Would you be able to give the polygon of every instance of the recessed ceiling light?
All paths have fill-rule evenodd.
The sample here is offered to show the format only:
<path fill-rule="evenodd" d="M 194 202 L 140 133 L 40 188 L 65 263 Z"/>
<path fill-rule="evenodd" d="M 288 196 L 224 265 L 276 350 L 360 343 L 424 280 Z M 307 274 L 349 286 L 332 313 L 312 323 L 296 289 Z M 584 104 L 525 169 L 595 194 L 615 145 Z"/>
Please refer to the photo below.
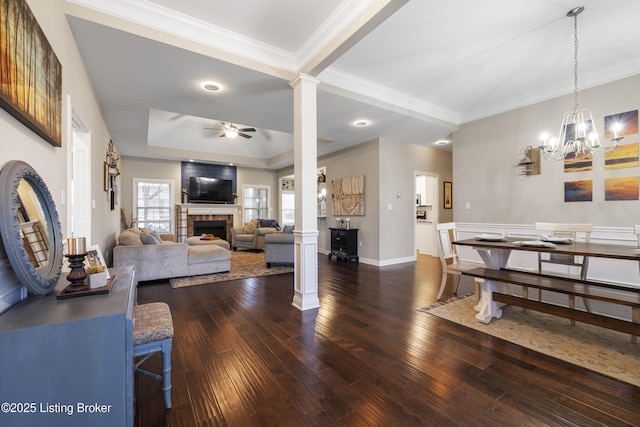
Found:
<path fill-rule="evenodd" d="M 355 127 L 356 126 L 361 127 L 369 125 L 369 122 L 365 120 L 358 120 L 354 122 Z"/>
<path fill-rule="evenodd" d="M 435 142 L 435 145 L 445 145 L 451 142 L 448 140 L 440 140 Z"/>
<path fill-rule="evenodd" d="M 194 159 L 190 159 L 189 162 L 194 162 Z"/>
<path fill-rule="evenodd" d="M 211 92 L 215 92 L 222 91 L 223 87 L 222 85 L 216 82 L 208 81 L 207 82 L 203 82 L 201 85 L 204 89 Z"/>

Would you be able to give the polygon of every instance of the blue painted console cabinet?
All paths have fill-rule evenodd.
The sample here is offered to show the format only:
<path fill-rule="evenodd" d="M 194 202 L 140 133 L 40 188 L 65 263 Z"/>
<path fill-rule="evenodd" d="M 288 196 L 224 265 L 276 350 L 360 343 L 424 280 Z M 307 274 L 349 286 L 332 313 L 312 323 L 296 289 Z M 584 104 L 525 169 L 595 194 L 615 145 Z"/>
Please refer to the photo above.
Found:
<path fill-rule="evenodd" d="M 136 278 L 132 267 L 110 269 L 111 274 L 118 276 L 109 294 L 86 296 L 58 300 L 55 296 L 68 284 L 64 272 L 55 290 L 45 297 L 32 295 L 0 316 L 0 426 L 133 426 L 133 364 L 132 313 L 136 298 Z"/>

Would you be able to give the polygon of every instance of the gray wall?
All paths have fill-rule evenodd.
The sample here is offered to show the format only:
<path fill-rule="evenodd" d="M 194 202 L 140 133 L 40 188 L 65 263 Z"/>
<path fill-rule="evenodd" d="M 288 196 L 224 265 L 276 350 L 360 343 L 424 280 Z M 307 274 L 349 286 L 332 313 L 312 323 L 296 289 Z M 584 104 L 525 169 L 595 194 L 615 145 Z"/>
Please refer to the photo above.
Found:
<path fill-rule="evenodd" d="M 133 157 L 123 157 L 121 161 L 121 205 L 124 209 L 127 221 L 130 221 L 133 207 L 133 179 L 138 178 L 167 180 L 172 180 L 174 184 L 174 199 L 176 203 L 181 203 L 181 163 L 177 161 L 137 158 Z M 277 175 L 274 171 L 259 169 L 237 167 L 237 188 L 240 196 L 244 185 L 271 185 L 271 196 L 272 218 L 279 218 Z M 175 220 L 171 227 L 175 228 Z M 239 204 L 243 203 L 238 199 Z"/>
<path fill-rule="evenodd" d="M 318 160 L 318 167 L 326 166 L 327 176 L 327 207 L 326 228 L 318 230 L 320 234 L 324 233 L 325 250 L 330 251 L 329 227 L 335 227 L 336 221 L 331 202 L 331 181 L 351 176 L 364 175 L 365 207 L 365 216 L 350 216 L 351 228 L 359 228 L 358 235 L 359 245 L 357 254 L 367 262 L 379 260 L 379 236 L 378 232 L 379 216 L 379 195 L 380 189 L 379 176 L 379 148 L 380 144 L 378 140 L 373 140 L 360 145 L 352 149 L 343 150 L 333 155 L 324 157 Z"/>
<path fill-rule="evenodd" d="M 92 222 L 92 244 L 99 244 L 108 262 L 110 258 L 110 248 L 118 228 L 119 215 L 117 211 L 111 211 L 103 187 L 103 164 L 110 136 L 103 120 L 100 108 L 64 13 L 64 2 L 60 0 L 27 0 L 28 4 L 62 66 L 62 147 L 54 147 L 27 128 L 3 109 L 0 109 L 0 145 L 2 152 L 0 167 L 10 160 L 23 160 L 32 166 L 42 177 L 53 197 L 60 219 L 63 237 L 68 237 L 68 206 L 69 182 L 68 165 L 70 158 L 71 135 L 67 126 L 69 119 L 67 112 L 67 104 L 69 99 L 91 132 L 91 199 L 95 201 L 95 208 L 91 210 Z"/>
<path fill-rule="evenodd" d="M 384 265 L 415 260 L 415 178 L 414 171 L 435 173 L 439 176 L 440 200 L 442 197 L 443 181 L 452 179 L 452 154 L 418 145 L 402 143 L 386 139 L 376 139 L 351 148 L 319 158 L 317 162 L 317 167 L 326 167 L 327 174 L 328 206 L 326 219 L 318 219 L 318 246 L 320 251 L 326 253 L 331 248 L 327 229 L 336 225 L 330 202 L 330 184 L 332 180 L 355 175 L 365 175 L 365 216 L 351 216 L 351 227 L 359 229 L 358 236 L 363 245 L 358 249 L 361 261 L 378 265 Z M 451 209 L 444 210 L 440 202 L 439 214 L 441 221 L 451 221 L 453 216 Z M 292 174 L 293 168 L 279 170 L 280 177 Z"/>
<path fill-rule="evenodd" d="M 438 214 L 439 222 L 447 222 L 452 220 L 453 216 L 452 209 L 443 209 L 443 181 L 452 181 L 452 157 L 451 153 L 418 145 L 401 143 L 383 138 L 380 145 L 380 198 L 379 202 L 380 218 L 379 228 L 380 242 L 380 262 L 385 263 L 392 263 L 415 258 L 414 238 L 415 234 L 415 171 L 426 172 L 438 175 Z M 392 210 L 388 209 L 391 204 Z"/>
<path fill-rule="evenodd" d="M 515 168 L 522 149 L 528 145 L 539 146 L 539 136 L 544 130 L 557 135 L 563 114 L 573 106 L 573 96 L 564 96 L 462 126 L 453 136 L 454 146 L 453 165 L 454 175 L 453 197 L 455 220 L 461 222 L 521 224 L 531 224 L 536 221 L 559 222 L 580 222 L 591 223 L 597 226 L 629 226 L 639 223 L 640 201 L 604 201 L 604 178 L 609 177 L 639 176 L 639 167 L 611 170 L 605 170 L 603 156 L 594 156 L 592 172 L 564 173 L 563 162 L 542 159 L 542 175 L 526 177 L 517 176 Z M 604 116 L 635 110 L 640 107 L 640 76 L 636 76 L 579 92 L 580 107 L 591 109 L 601 138 L 604 131 Z M 564 203 L 564 181 L 593 179 L 593 202 Z M 620 144 L 639 143 L 639 135 L 627 135 Z M 471 204 L 471 210 L 464 209 L 467 202 Z"/>

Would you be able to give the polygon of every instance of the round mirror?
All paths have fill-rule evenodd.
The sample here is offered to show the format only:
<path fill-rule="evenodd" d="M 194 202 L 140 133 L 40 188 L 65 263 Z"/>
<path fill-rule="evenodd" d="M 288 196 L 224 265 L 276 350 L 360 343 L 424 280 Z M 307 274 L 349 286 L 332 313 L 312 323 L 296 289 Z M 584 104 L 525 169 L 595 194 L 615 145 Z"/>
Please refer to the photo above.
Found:
<path fill-rule="evenodd" d="M 6 252 L 13 269 L 23 285 L 33 294 L 46 295 L 54 289 L 60 276 L 62 265 L 62 237 L 59 219 L 53 199 L 46 185 L 37 172 L 26 163 L 21 161 L 9 161 L 0 172 L 0 231 Z"/>

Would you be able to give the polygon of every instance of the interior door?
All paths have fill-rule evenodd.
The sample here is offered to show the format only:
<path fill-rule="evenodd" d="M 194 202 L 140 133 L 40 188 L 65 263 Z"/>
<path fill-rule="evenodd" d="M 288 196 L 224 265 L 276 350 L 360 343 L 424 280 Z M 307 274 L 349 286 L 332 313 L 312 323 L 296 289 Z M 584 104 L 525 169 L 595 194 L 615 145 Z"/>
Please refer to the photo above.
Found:
<path fill-rule="evenodd" d="M 90 133 L 78 121 L 74 120 L 73 127 L 71 173 L 71 179 L 69 203 L 70 231 L 73 236 L 86 238 L 88 245 L 91 241 L 91 179 L 90 166 L 91 162 L 90 139 Z"/>

